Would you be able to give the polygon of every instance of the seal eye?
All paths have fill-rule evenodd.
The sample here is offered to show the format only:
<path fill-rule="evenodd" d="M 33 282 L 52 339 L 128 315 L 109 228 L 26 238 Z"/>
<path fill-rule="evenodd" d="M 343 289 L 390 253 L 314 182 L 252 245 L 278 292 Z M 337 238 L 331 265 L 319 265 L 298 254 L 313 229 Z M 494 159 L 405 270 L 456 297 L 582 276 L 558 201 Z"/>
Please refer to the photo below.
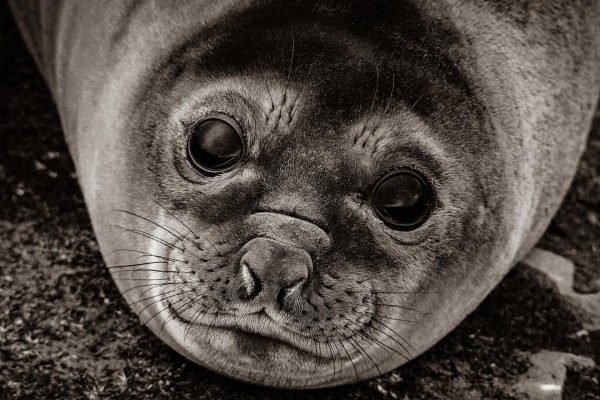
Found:
<path fill-rule="evenodd" d="M 377 214 L 390 226 L 395 229 L 402 230 L 410 230 L 414 229 L 424 222 L 430 211 L 431 205 L 431 192 L 424 178 L 419 174 L 411 170 L 398 170 L 383 176 L 376 184 L 372 193 L 372 201 Z"/>
<path fill-rule="evenodd" d="M 195 168 L 204 173 L 209 175 L 213 175 L 227 171 L 235 167 L 241 159 L 244 151 L 244 143 L 239 128 L 236 123 L 228 118 L 212 116 L 202 120 L 194 126 L 193 131 L 189 138 L 188 145 L 188 157 L 191 163 Z"/>

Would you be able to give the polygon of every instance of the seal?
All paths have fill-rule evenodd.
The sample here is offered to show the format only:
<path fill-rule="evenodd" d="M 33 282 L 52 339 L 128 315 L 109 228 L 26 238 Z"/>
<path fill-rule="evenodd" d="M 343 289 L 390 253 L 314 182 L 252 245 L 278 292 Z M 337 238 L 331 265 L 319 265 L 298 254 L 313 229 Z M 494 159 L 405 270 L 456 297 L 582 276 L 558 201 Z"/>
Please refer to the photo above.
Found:
<path fill-rule="evenodd" d="M 141 320 L 166 343 L 190 360 L 237 379 L 274 387 L 311 388 L 343 384 L 373 377 L 399 366 L 431 347 L 472 311 L 543 233 L 574 175 L 600 92 L 600 3 L 592 0 L 566 1 L 474 2 L 459 0 L 405 2 L 344 0 L 182 2 L 177 4 L 146 1 L 103 2 L 14 0 L 11 5 L 25 38 L 53 94 L 102 254 L 122 295 Z"/>

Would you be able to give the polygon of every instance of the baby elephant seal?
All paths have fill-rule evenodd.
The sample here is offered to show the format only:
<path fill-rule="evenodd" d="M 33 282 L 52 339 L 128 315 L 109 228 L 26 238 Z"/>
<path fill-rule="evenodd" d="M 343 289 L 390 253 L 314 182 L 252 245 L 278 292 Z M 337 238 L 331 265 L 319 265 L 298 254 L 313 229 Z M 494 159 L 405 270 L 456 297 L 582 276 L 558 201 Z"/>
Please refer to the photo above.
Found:
<path fill-rule="evenodd" d="M 480 303 L 515 263 L 529 251 L 546 228 L 574 174 L 600 91 L 600 2 L 593 0 L 470 1 L 462 0 L 351 0 L 142 1 L 12 1 L 12 8 L 24 36 L 53 94 L 102 254 L 123 297 L 145 325 L 176 351 L 197 363 L 237 379 L 274 387 L 311 388 L 344 384 L 376 376 L 413 359 L 443 337 Z"/>

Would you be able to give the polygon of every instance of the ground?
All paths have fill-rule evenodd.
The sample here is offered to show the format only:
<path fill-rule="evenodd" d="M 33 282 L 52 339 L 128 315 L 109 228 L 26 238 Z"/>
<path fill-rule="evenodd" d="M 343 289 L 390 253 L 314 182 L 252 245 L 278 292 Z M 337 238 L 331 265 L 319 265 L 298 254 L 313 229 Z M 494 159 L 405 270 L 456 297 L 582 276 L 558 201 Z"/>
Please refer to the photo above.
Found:
<path fill-rule="evenodd" d="M 435 347 L 412 362 L 377 379 L 338 388 L 304 392 L 267 389 L 230 380 L 183 359 L 140 325 L 119 295 L 101 259 L 52 101 L 10 18 L 6 5 L 0 0 L 0 399 L 94 399 L 98 398 L 177 399 L 297 399 L 378 398 L 409 399 L 525 399 L 523 386 L 545 375 L 544 368 L 550 368 L 549 374 L 562 388 L 562 399 L 600 399 L 600 330 L 585 327 L 554 287 L 540 284 L 524 266 L 517 267 L 471 316 Z M 581 290 L 594 290 L 593 273 L 600 277 L 600 120 L 597 116 L 577 177 L 555 220 L 541 241 L 539 246 L 572 260 L 577 266 L 576 280 Z"/>

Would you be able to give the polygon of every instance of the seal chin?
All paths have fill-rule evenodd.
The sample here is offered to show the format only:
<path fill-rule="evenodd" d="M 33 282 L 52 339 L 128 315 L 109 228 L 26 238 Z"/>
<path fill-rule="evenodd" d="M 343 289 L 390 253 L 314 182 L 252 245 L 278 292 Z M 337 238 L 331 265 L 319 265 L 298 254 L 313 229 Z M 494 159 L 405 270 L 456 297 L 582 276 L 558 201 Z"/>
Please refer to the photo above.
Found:
<path fill-rule="evenodd" d="M 291 330 L 284 324 L 277 322 L 278 317 L 272 314 L 265 308 L 251 314 L 244 315 L 240 316 L 233 313 L 220 312 L 209 315 L 204 315 L 203 318 L 197 318 L 193 312 L 191 316 L 178 313 L 174 306 L 170 303 L 168 307 L 173 316 L 172 318 L 180 322 L 186 326 L 186 331 L 196 331 L 201 330 L 205 331 L 206 336 L 210 335 L 210 331 L 214 329 L 220 329 L 229 330 L 240 334 L 240 346 L 250 350 L 254 347 L 258 348 L 257 343 L 258 339 L 277 342 L 281 344 L 313 357 L 320 357 L 316 347 L 316 340 Z M 251 336 L 252 341 L 243 344 L 243 339 Z"/>
<path fill-rule="evenodd" d="M 351 353 L 352 345 L 345 346 L 340 340 L 334 344 L 305 337 L 289 330 L 277 322 L 265 312 L 261 312 L 241 317 L 230 314 L 217 314 L 207 317 L 203 323 L 193 322 L 179 315 L 162 320 L 158 319 L 153 323 L 159 325 L 159 336 L 168 344 L 188 359 L 228 376 L 251 383 L 275 387 L 298 388 L 308 388 L 330 386 L 359 381 L 377 375 L 372 369 L 364 368 L 360 360 L 361 356 L 359 352 Z"/>

